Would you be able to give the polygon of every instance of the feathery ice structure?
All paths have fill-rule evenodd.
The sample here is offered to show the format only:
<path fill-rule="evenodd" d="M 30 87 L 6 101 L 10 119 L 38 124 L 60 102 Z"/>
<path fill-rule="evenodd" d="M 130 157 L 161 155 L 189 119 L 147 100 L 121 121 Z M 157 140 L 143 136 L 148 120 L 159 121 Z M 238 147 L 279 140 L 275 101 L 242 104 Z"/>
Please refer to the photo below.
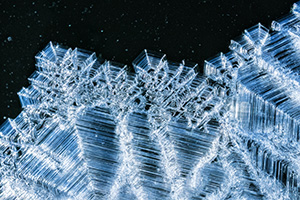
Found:
<path fill-rule="evenodd" d="M 51 43 L 40 53 L 36 56 L 37 70 L 29 79 L 31 85 L 18 93 L 24 109 L 16 119 L 8 119 L 0 128 L 0 171 L 1 199 L 123 199 L 170 199 L 174 200 L 195 199 L 300 199 L 300 145 L 300 8 L 298 2 L 289 15 L 273 23 L 270 31 L 260 24 L 247 30 L 237 41 L 231 41 L 230 51 L 206 62 L 204 75 L 197 74 L 194 66 L 168 62 L 165 57 L 145 50 L 133 63 L 135 73 L 131 73 L 124 67 L 110 62 L 100 63 L 94 54 L 78 49 L 67 49 Z"/>

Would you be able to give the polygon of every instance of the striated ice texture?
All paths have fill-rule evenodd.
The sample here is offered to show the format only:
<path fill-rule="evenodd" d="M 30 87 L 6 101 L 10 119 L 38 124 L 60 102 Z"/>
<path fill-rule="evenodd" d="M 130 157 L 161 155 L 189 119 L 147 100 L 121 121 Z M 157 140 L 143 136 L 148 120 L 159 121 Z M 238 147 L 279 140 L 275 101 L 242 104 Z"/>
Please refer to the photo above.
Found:
<path fill-rule="evenodd" d="M 95 54 L 79 49 L 68 49 L 50 42 L 48 46 L 36 56 L 37 70 L 29 78 L 30 86 L 18 92 L 23 110 L 17 118 L 7 120 L 0 128 L 0 199 L 12 200 L 59 199 L 149 200 L 162 199 L 180 200 L 221 199 L 300 199 L 300 144 L 300 7 L 297 3 L 289 15 L 272 23 L 272 31 L 259 24 L 245 31 L 243 35 L 230 45 L 231 51 L 216 57 L 206 62 L 204 75 L 195 72 L 197 66 L 168 62 L 164 56 L 144 50 L 133 63 L 134 73 L 129 72 L 125 66 L 109 62 L 99 63 Z"/>

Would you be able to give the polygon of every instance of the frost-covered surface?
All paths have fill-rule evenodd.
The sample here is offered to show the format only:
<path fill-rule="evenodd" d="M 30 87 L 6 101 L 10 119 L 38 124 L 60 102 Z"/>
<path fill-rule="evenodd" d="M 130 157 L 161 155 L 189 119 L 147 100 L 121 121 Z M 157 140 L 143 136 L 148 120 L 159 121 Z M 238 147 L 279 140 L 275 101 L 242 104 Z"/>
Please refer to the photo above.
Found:
<path fill-rule="evenodd" d="M 18 93 L 24 109 L 16 119 L 8 119 L 0 128 L 0 171 L 1 199 L 125 199 L 170 199 L 174 200 L 195 199 L 300 199 L 299 179 L 300 155 L 300 66 L 300 8 L 295 4 L 292 12 L 284 18 L 272 23 L 272 30 L 268 30 L 260 24 L 247 30 L 237 41 L 231 41 L 230 51 L 206 62 L 204 74 L 197 74 L 194 66 L 178 63 L 168 62 L 164 56 L 145 51 L 133 62 L 135 73 L 130 73 L 125 66 L 108 62 L 100 64 L 95 55 L 80 49 L 69 49 L 50 43 L 37 57 L 37 71 L 29 78 L 31 85 Z"/>

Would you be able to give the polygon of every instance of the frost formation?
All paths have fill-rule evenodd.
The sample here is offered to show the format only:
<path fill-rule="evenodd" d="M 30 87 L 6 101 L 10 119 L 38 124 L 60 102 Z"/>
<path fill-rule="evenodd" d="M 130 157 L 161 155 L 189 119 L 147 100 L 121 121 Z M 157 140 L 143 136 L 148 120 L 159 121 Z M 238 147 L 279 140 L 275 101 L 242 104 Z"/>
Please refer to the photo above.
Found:
<path fill-rule="evenodd" d="M 95 55 L 80 49 L 67 49 L 51 43 L 36 56 L 37 70 L 29 79 L 31 85 L 18 93 L 22 104 L 23 110 L 16 119 L 8 119 L 0 128 L 0 149 L 1 153 L 0 168 L 0 199 L 80 199 L 126 199 L 170 199 L 174 200 L 197 199 L 300 199 L 299 179 L 300 155 L 299 139 L 300 135 L 300 9 L 297 3 L 289 15 L 273 23 L 270 31 L 260 24 L 245 31 L 239 39 L 231 42 L 230 51 L 206 62 L 204 75 L 196 73 L 195 67 L 180 63 L 168 62 L 165 57 L 145 50 L 133 63 L 134 73 L 130 72 L 125 67 L 111 62 L 99 63 Z"/>

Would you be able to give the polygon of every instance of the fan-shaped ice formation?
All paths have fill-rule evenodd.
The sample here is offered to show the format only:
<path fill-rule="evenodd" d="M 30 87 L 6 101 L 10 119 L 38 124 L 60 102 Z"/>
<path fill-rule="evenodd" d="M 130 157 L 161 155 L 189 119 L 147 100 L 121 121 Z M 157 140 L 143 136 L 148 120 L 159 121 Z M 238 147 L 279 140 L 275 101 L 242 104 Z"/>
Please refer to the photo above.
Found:
<path fill-rule="evenodd" d="M 245 31 L 238 41 L 231 41 L 230 51 L 206 62 L 204 75 L 200 75 L 195 72 L 195 66 L 168 62 L 165 57 L 145 50 L 133 63 L 135 73 L 131 73 L 124 67 L 111 62 L 99 63 L 95 55 L 80 49 L 67 49 L 51 43 L 37 56 L 37 71 L 29 78 L 31 85 L 18 93 L 24 109 L 16 119 L 9 119 L 0 127 L 1 173 L 1 199 L 165 199 L 300 199 L 299 179 L 300 155 L 299 139 L 300 135 L 300 66 L 300 17 L 298 3 L 290 14 L 273 24 L 271 32 L 260 24 Z"/>

